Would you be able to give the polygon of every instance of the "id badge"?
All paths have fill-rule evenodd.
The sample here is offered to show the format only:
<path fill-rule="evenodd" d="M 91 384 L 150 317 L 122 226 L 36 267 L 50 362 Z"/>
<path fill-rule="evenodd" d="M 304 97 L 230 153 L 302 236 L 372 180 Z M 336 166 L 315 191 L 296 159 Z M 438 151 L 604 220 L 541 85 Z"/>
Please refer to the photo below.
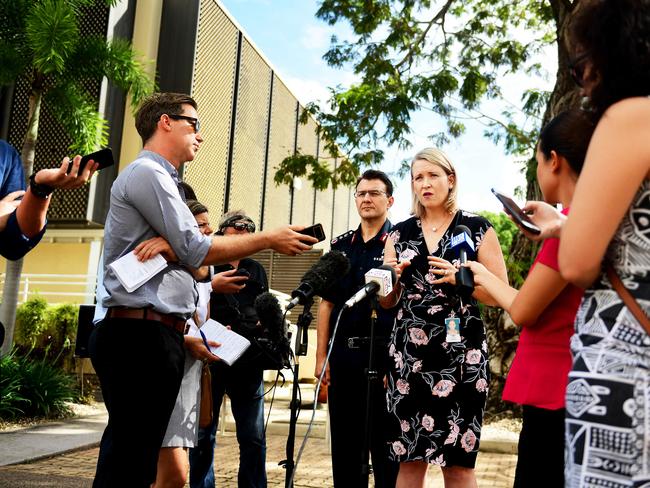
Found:
<path fill-rule="evenodd" d="M 445 319 L 446 337 L 446 343 L 455 343 L 461 341 L 460 330 L 460 317 L 449 317 Z"/>

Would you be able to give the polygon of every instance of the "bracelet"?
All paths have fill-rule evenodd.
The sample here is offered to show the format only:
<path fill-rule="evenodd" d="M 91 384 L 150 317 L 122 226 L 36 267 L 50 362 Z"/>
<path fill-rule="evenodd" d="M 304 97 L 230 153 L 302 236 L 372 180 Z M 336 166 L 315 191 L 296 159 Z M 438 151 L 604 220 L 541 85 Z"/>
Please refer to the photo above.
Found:
<path fill-rule="evenodd" d="M 54 190 L 54 188 L 48 185 L 36 183 L 35 179 L 36 173 L 32 173 L 29 178 L 29 187 L 33 195 L 40 198 L 47 199 Z"/>

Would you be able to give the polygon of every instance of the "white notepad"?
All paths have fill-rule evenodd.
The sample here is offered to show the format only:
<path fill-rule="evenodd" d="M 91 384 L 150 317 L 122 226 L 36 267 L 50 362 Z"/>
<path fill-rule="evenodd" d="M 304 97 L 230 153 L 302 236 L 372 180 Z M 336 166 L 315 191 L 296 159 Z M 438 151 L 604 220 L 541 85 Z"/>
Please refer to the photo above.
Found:
<path fill-rule="evenodd" d="M 130 293 L 137 289 L 165 268 L 167 267 L 167 262 L 160 253 L 153 258 L 143 262 L 139 261 L 133 252 L 130 252 L 109 265 L 124 288 Z"/>
<path fill-rule="evenodd" d="M 211 352 L 220 358 L 224 362 L 230 366 L 243 354 L 250 345 L 250 341 L 244 337 L 229 329 L 213 319 L 209 319 L 201 326 L 200 330 L 205 335 L 207 340 L 218 342 L 222 346 L 215 348 L 210 348 Z M 196 333 L 200 338 L 200 332 Z"/>

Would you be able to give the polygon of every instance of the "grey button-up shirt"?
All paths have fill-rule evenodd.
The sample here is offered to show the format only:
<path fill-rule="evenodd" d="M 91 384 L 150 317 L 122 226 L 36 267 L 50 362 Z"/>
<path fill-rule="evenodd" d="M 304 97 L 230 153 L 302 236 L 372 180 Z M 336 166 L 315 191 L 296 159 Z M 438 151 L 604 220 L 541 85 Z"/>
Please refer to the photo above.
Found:
<path fill-rule="evenodd" d="M 187 320 L 194 311 L 198 295 L 193 276 L 181 265 L 185 264 L 195 268 L 200 266 L 208 252 L 212 238 L 200 233 L 194 217 L 180 196 L 177 185 L 179 180 L 177 171 L 165 158 L 154 152 L 142 150 L 136 160 L 120 173 L 111 189 L 110 205 L 105 227 L 104 258 L 104 285 L 107 295 L 101 300 L 105 307 L 122 306 L 136 308 L 151 307 L 161 313 L 172 314 Z M 130 294 L 125 290 L 108 265 L 133 250 L 140 243 L 158 235 L 167 240 L 179 259 L 179 263 L 170 263 L 168 267 Z"/>

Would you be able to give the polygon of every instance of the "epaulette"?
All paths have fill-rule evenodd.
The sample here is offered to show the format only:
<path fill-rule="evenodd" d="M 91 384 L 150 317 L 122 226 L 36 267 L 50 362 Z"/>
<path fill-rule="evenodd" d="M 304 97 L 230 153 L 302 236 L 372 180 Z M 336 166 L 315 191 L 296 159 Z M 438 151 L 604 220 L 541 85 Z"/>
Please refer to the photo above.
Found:
<path fill-rule="evenodd" d="M 332 239 L 330 243 L 332 245 L 344 239 L 348 238 L 353 235 L 355 231 L 354 230 L 350 230 Z"/>

